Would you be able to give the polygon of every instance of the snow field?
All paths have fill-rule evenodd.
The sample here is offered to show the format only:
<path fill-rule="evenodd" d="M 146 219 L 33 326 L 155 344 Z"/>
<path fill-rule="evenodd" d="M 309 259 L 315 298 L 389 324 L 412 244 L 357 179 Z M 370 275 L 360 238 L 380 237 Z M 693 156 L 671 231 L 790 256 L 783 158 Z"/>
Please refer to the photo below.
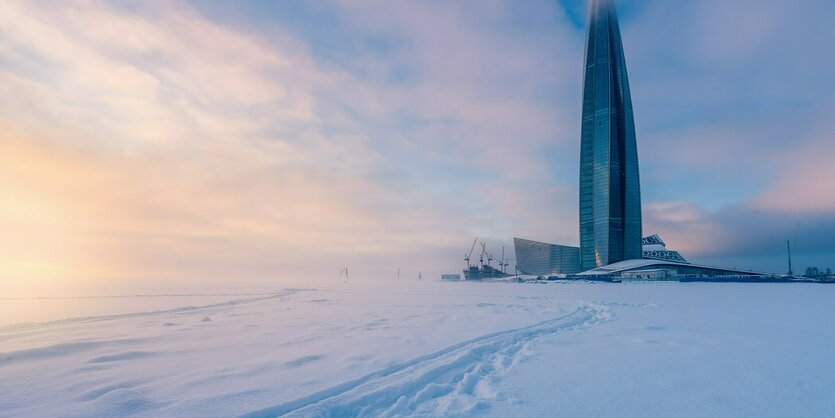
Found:
<path fill-rule="evenodd" d="M 339 392 L 333 389 L 375 373 L 393 374 L 397 368 L 455 345 L 504 330 L 522 328 L 547 319 L 564 316 L 576 308 L 576 304 L 534 295 L 532 290 L 509 296 L 506 286 L 449 286 L 429 284 L 410 288 L 380 289 L 347 285 L 328 289 L 288 289 L 269 295 L 212 304 L 146 312 L 65 319 L 37 324 L 11 325 L 0 329 L 0 416 L 106 416 L 135 414 L 141 416 L 238 416 L 295 404 L 305 406 L 300 400 L 313 399 L 312 395 Z M 475 360 L 464 358 L 456 370 L 463 370 Z M 439 359 L 434 374 L 445 370 L 442 363 L 450 357 Z M 488 356 L 474 349 L 474 355 Z M 415 363 L 415 372 L 424 370 Z"/>
<path fill-rule="evenodd" d="M 526 416 L 619 416 L 736 417 L 835 416 L 835 286 L 788 284 L 628 283 L 620 284 L 564 283 L 538 284 L 423 282 L 374 287 L 352 284 L 316 289 L 286 289 L 267 294 L 171 308 L 125 313 L 115 298 L 113 315 L 92 315 L 0 327 L 0 417 L 220 416 L 273 417 Z"/>

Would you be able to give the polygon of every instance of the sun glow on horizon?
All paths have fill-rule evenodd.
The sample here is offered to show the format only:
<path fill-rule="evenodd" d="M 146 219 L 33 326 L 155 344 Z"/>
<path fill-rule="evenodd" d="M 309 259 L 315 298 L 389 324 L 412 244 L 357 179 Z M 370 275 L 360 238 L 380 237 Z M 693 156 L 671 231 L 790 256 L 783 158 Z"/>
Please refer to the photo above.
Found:
<path fill-rule="evenodd" d="M 430 277 L 459 270 L 469 241 L 476 235 L 510 251 L 514 235 L 551 242 L 577 243 L 577 184 L 583 32 L 560 2 L 495 3 L 477 10 L 465 3 L 406 2 L 384 10 L 369 3 L 286 4 L 149 1 L 131 5 L 97 0 L 78 3 L 0 1 L 0 287 L 86 287 L 147 284 L 283 283 L 302 276 L 333 278 L 344 265 L 361 276 L 388 278 L 398 267 Z M 738 28 L 733 20 L 690 19 L 664 39 L 657 37 L 667 13 L 738 16 L 736 4 L 700 1 L 676 8 L 656 1 L 633 11 L 620 23 L 628 42 L 644 204 L 644 233 L 658 233 L 691 258 L 726 256 L 722 243 L 750 250 L 751 269 L 764 270 L 759 261 L 781 258 L 784 239 L 797 240 L 798 263 L 818 263 L 831 257 L 835 188 L 821 186 L 833 183 L 831 93 L 818 87 L 832 76 L 801 39 L 822 39 L 823 24 L 797 26 L 776 18 L 779 2 L 759 6 L 760 26 Z M 776 34 L 786 34 L 786 42 L 772 44 L 786 59 L 753 78 L 736 79 L 739 68 L 762 68 L 759 61 L 775 52 L 764 48 Z M 821 14 L 804 3 L 791 11 L 810 21 Z M 716 49 L 715 35 L 750 30 L 741 40 L 727 35 Z M 703 203 L 719 193 L 721 204 Z M 809 103 L 789 110 L 784 103 Z M 796 84 L 774 83 L 790 77 Z"/>

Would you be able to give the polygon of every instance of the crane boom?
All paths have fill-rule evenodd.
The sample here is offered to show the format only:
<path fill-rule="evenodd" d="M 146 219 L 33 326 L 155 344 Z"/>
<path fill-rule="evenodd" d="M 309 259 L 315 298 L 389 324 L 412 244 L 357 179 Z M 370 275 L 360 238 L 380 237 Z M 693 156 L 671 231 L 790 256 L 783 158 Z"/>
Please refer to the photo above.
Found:
<path fill-rule="evenodd" d="M 470 263 L 470 260 L 476 244 L 478 241 L 478 237 L 476 237 L 473 242 L 471 249 L 467 255 L 465 257 L 465 262 L 466 260 L 469 268 Z"/>

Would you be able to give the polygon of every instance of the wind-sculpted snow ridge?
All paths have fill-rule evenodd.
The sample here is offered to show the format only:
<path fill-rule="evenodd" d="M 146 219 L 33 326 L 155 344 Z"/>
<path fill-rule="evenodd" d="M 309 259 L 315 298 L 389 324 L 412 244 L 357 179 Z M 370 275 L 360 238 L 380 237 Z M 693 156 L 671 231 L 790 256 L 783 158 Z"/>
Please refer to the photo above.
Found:
<path fill-rule="evenodd" d="M 582 303 L 577 309 L 567 315 L 524 328 L 508 330 L 486 335 L 448 347 L 438 352 L 409 361 L 297 400 L 244 415 L 244 417 L 380 417 L 459 416 L 490 407 L 490 403 L 507 399 L 495 389 L 495 383 L 522 359 L 528 355 L 528 345 L 539 337 L 587 327 L 609 320 L 612 316 L 607 307 L 598 304 Z"/>
<path fill-rule="evenodd" d="M 27 322 L 8 325 L 4 326 L 0 326 L 0 333 L 24 330 L 62 324 L 103 321 L 109 320 L 174 313 L 182 313 L 199 311 L 208 309 L 246 304 L 273 299 L 281 299 L 302 291 L 310 291 L 314 289 L 302 289 L 288 288 L 278 292 L 265 294 L 265 296 L 250 298 L 238 299 L 205 305 L 195 306 L 185 306 L 168 309 L 150 311 L 132 312 L 120 314 L 66 318 L 52 321 L 42 322 Z"/>

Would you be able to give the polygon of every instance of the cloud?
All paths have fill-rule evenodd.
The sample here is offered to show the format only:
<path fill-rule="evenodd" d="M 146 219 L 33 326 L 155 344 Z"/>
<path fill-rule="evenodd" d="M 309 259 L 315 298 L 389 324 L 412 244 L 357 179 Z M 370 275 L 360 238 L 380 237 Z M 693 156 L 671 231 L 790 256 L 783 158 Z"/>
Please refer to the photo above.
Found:
<path fill-rule="evenodd" d="M 467 20 L 465 10 L 412 5 L 426 19 L 450 18 L 445 27 L 469 54 L 451 55 L 439 35 L 408 21 L 408 14 L 381 17 L 379 29 L 410 40 L 399 61 L 390 64 L 384 57 L 360 54 L 360 60 L 384 73 L 408 66 L 421 77 L 414 83 L 390 83 L 351 71 L 356 65 L 335 66 L 318 60 L 305 42 L 276 29 L 268 40 L 210 21 L 186 3 L 152 2 L 130 5 L 94 1 L 70 4 L 5 3 L 0 11 L 3 31 L 0 116 L 5 131 L 2 178 L 4 226 L 17 225 L 4 239 L 4 277 L 29 285 L 98 281 L 120 283 L 182 281 L 263 280 L 303 274 L 324 276 L 340 266 L 351 265 L 372 275 L 395 266 L 439 272 L 460 263 L 457 255 L 472 235 L 507 238 L 534 214 L 547 213 L 558 189 L 547 184 L 549 168 L 530 157 L 550 148 L 553 102 L 528 102 L 541 92 L 525 74 L 541 62 L 518 49 L 529 37 L 505 41 L 478 20 Z M 512 189 L 514 184 L 531 188 L 549 186 L 535 207 L 522 203 L 531 196 Z M 513 78 L 526 84 L 520 91 L 504 86 Z M 508 6 L 496 4 L 492 19 L 499 19 Z M 345 11 L 348 20 L 364 26 L 357 16 Z M 491 68 L 479 77 L 469 77 L 481 67 Z M 459 68 L 453 73 L 443 70 L 445 64 Z M 547 64 L 559 70 L 552 57 Z M 44 242 L 55 242 L 42 252 Z"/>
<path fill-rule="evenodd" d="M 547 241 L 577 243 L 577 180 L 583 32 L 577 25 L 577 2 L 402 2 L 393 7 L 375 2 L 328 1 L 302 4 L 145 2 L 82 1 L 73 3 L 7 2 L 0 4 L 0 227 L 11 232 L 0 237 L 2 275 L 25 284 L 136 283 L 141 277 L 161 283 L 285 282 L 300 277 L 330 279 L 343 265 L 366 277 L 382 277 L 399 267 L 431 274 L 456 270 L 473 234 L 487 238 L 496 248 L 518 235 Z M 733 246 L 749 268 L 773 265 L 763 259 L 780 253 L 756 244 L 791 239 L 812 243 L 808 262 L 823 261 L 833 246 L 824 238 L 835 207 L 830 164 L 833 101 L 829 60 L 806 39 L 832 39 L 832 30 L 821 22 L 820 2 L 808 1 L 789 8 L 777 1 L 740 2 L 623 2 L 622 22 L 637 118 L 647 232 L 657 232 L 691 258 L 716 259 Z"/>
<path fill-rule="evenodd" d="M 728 206 L 716 211 L 707 211 L 684 202 L 661 204 L 650 204 L 645 207 L 645 220 L 654 226 L 653 231 L 662 235 L 670 248 L 680 251 L 690 261 L 712 265 L 734 267 L 770 272 L 784 272 L 786 268 L 786 241 L 790 241 L 796 267 L 804 268 L 812 265 L 829 266 L 835 254 L 835 221 L 829 212 L 800 214 L 796 212 L 758 207 L 751 203 Z"/>
<path fill-rule="evenodd" d="M 4 227 L 14 228 L 2 238 L 4 277 L 27 282 L 69 283 L 89 279 L 190 279 L 217 280 L 231 274 L 260 278 L 304 272 L 321 273 L 342 264 L 332 260 L 316 265 L 329 257 L 346 258 L 407 252 L 422 244 L 447 245 L 452 227 L 438 211 L 457 217 L 457 209 L 424 194 L 400 191 L 406 185 L 378 181 L 373 163 L 381 158 L 361 136 L 344 129 L 339 118 L 328 118 L 326 106 L 318 105 L 317 90 L 352 78 L 320 68 L 292 38 L 273 40 L 269 47 L 206 20 L 186 5 L 166 2 L 148 3 L 125 10 L 107 3 L 93 2 L 52 7 L 39 3 L 4 4 L 2 11 L 4 70 L 0 76 L 4 133 L 2 144 Z M 57 239 L 46 249 L 40 245 Z"/>
<path fill-rule="evenodd" d="M 765 270 L 784 271 L 785 239 L 798 240 L 796 254 L 805 264 L 827 263 L 835 254 L 828 238 L 835 210 L 831 185 L 835 178 L 827 163 L 833 131 L 829 116 L 835 108 L 832 98 L 835 93 L 826 70 L 834 64 L 831 57 L 816 53 L 817 40 L 835 40 L 835 33 L 820 18 L 834 9 L 830 2 L 812 1 L 789 3 L 776 1 L 702 2 L 644 2 L 623 26 L 637 120 L 645 213 L 645 233 L 664 231 L 665 240 L 692 258 Z"/>

